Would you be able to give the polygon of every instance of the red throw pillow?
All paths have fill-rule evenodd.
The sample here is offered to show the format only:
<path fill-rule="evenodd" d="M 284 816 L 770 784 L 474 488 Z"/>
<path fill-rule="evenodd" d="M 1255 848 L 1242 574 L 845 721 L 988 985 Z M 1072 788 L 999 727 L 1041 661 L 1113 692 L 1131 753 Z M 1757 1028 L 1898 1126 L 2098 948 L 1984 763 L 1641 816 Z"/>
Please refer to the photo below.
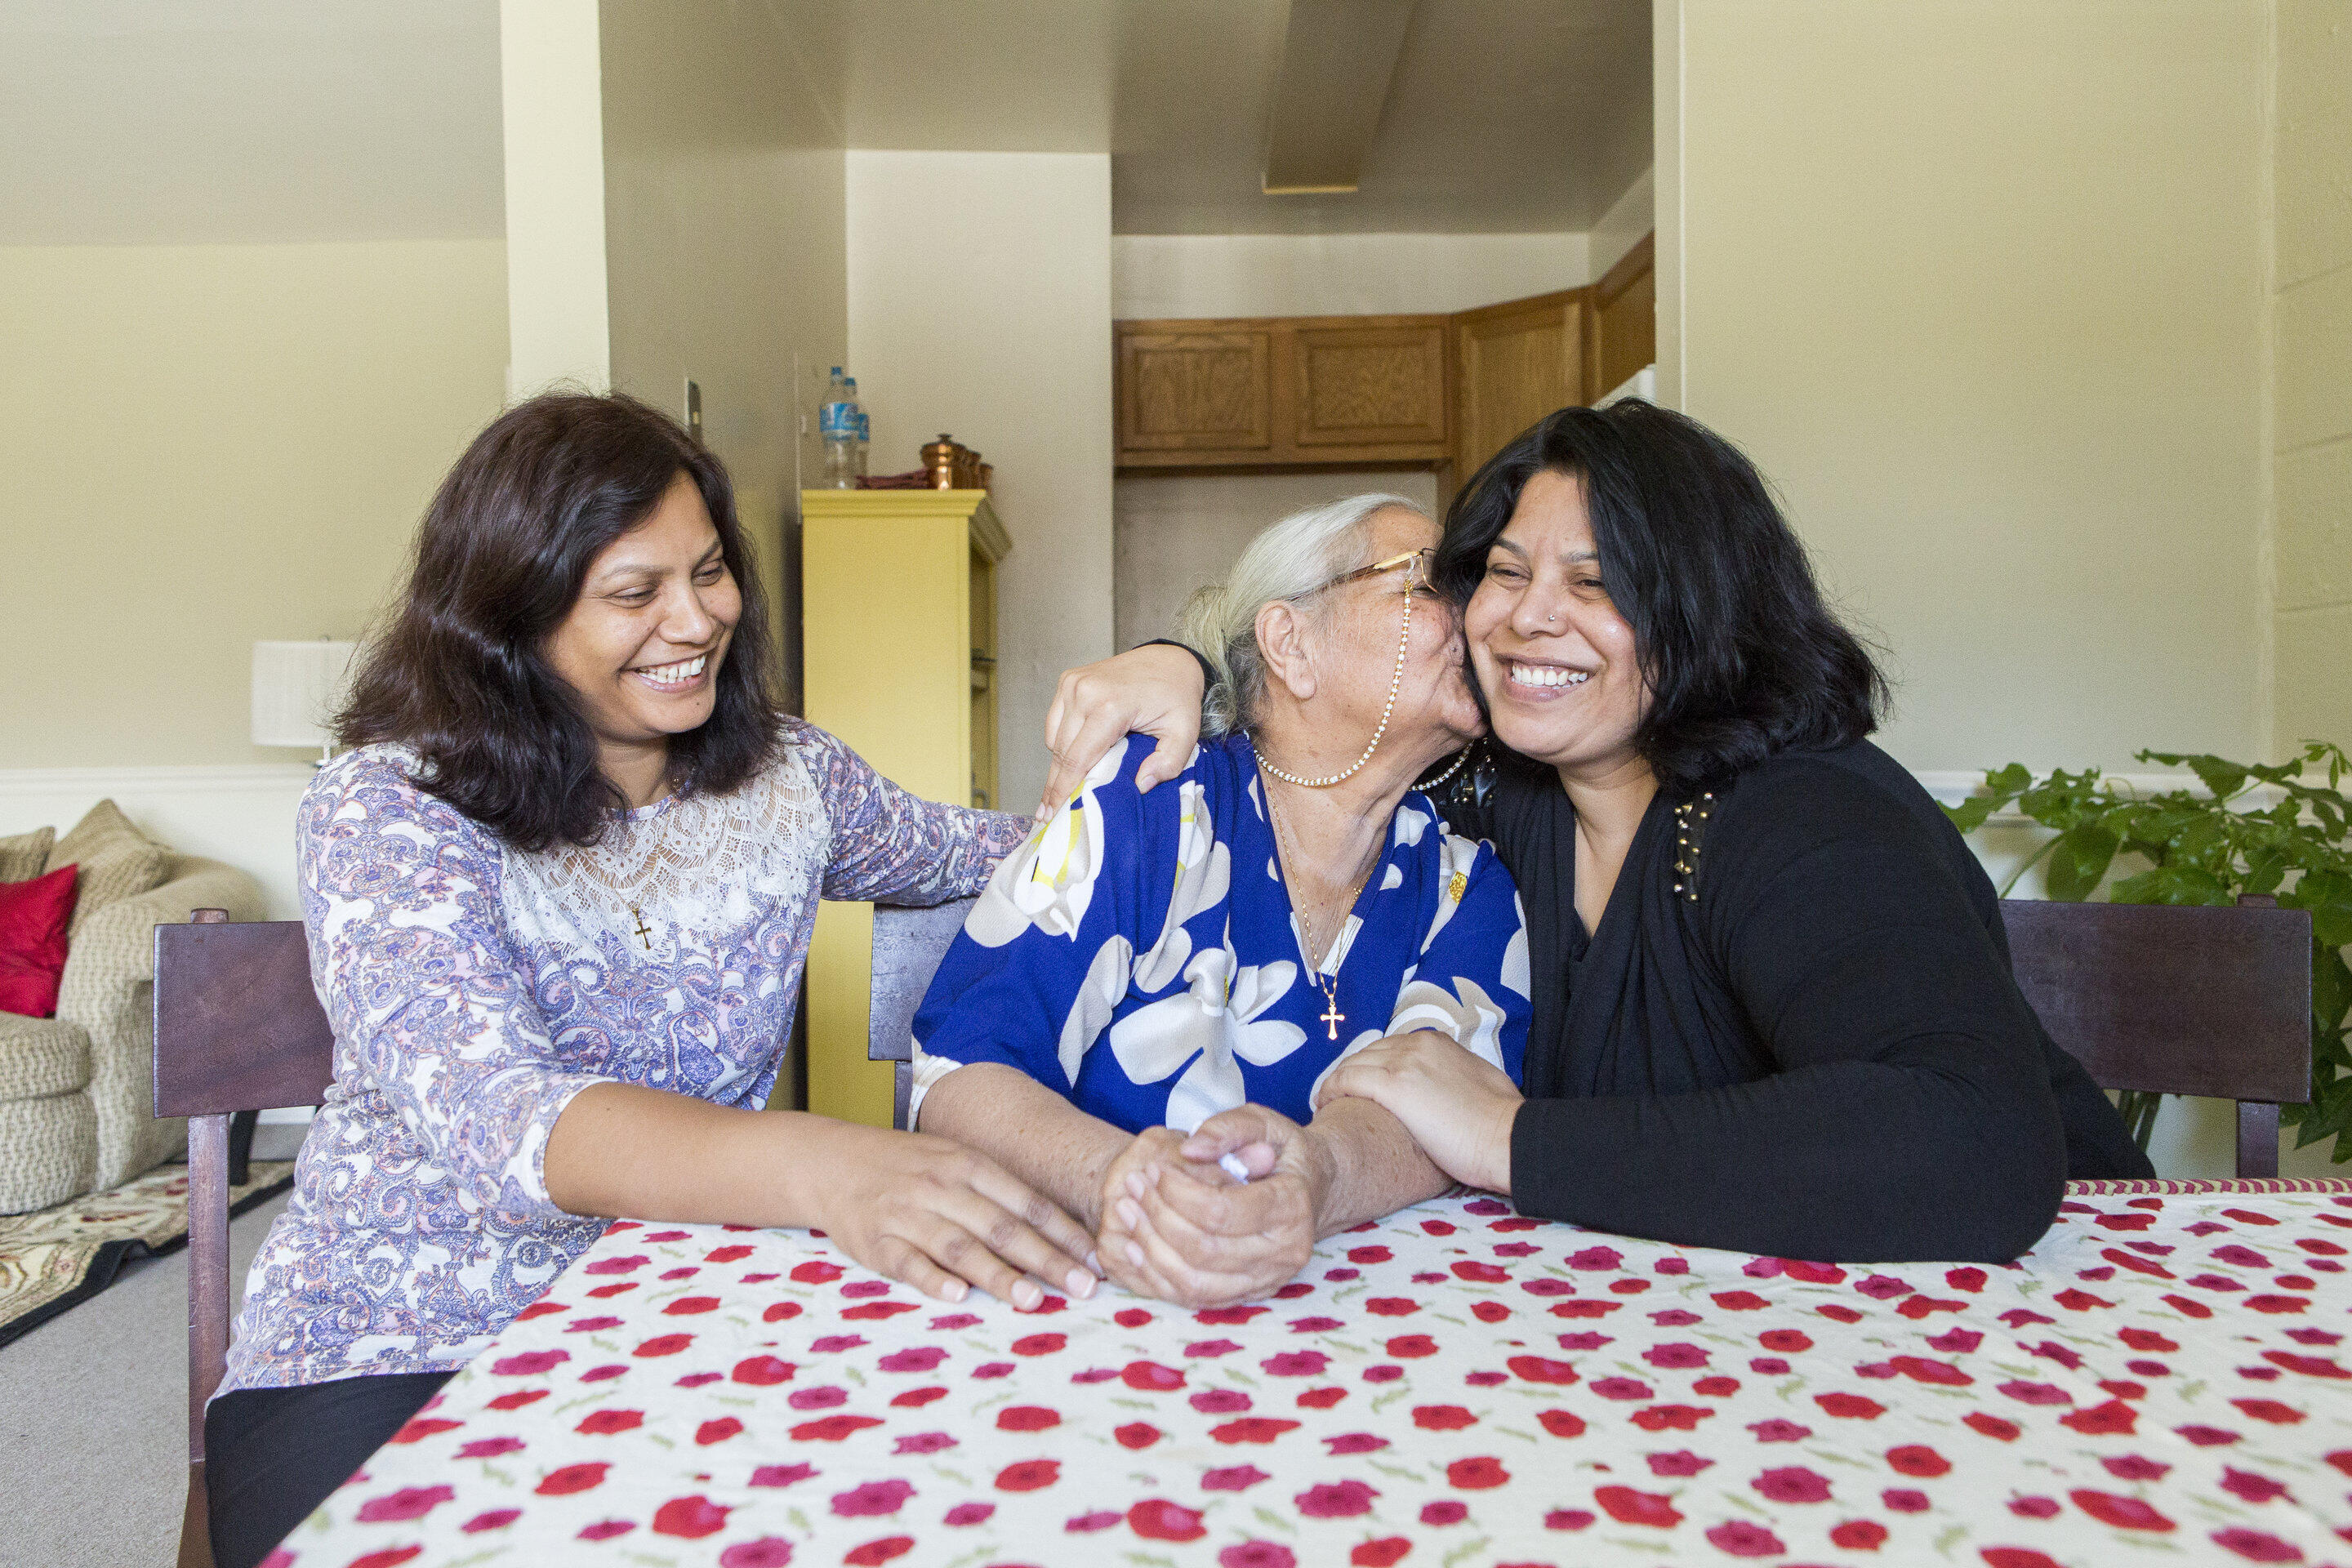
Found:
<path fill-rule="evenodd" d="M 68 952 L 68 931 L 77 896 L 79 867 L 71 864 L 28 881 L 0 884 L 0 1010 L 38 1018 L 53 1016 Z"/>

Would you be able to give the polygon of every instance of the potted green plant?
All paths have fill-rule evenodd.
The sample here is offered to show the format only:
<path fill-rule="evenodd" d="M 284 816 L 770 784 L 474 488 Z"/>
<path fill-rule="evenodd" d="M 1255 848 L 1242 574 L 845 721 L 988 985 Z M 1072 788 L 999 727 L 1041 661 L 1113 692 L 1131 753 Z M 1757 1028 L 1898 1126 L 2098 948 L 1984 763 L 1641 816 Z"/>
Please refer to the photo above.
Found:
<path fill-rule="evenodd" d="M 2053 834 L 2002 886 L 2004 896 L 2034 864 L 2044 864 L 2049 898 L 2083 902 L 2100 888 L 2118 861 L 2142 864 L 2107 888 L 2112 902 L 2229 906 L 2242 894 L 2273 894 L 2282 906 L 2308 910 L 2313 917 L 2313 1100 L 2282 1107 L 2282 1123 L 2297 1128 L 2297 1149 L 2334 1136 L 2334 1162 L 2352 1161 L 2352 1071 L 2345 1025 L 2352 1005 L 2352 976 L 2340 950 L 2352 942 L 2352 803 L 2337 789 L 2352 764 L 2341 747 L 2308 741 L 2297 759 L 2273 765 L 2239 763 L 2214 756 L 2139 752 L 2138 761 L 2189 770 L 2204 786 L 2142 795 L 2093 769 L 2074 773 L 2057 769 L 2039 780 L 2020 763 L 1986 773 L 1983 792 L 1944 810 L 1961 833 L 1973 833 L 2010 805 Z M 2162 1096 L 2131 1091 L 2121 1096 L 2121 1109 L 2136 1140 L 2146 1149 Z M 2326 785 L 2304 782 L 2305 770 L 2325 771 Z"/>

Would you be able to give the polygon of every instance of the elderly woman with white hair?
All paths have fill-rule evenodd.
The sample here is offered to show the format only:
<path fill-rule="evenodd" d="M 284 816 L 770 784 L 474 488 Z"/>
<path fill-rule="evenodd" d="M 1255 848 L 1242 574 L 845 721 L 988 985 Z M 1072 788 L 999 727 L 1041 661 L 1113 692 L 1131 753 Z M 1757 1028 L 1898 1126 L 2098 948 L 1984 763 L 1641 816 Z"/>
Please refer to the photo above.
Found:
<path fill-rule="evenodd" d="M 1096 1231 L 1101 1266 L 1129 1289 L 1192 1306 L 1220 1305 L 1276 1290 L 1305 1264 L 1316 1239 L 1434 1194 L 1450 1184 L 1389 1111 L 1358 1097 L 1314 1111 L 1315 1091 L 1341 1058 L 1383 1039 L 1425 1031 L 1519 1079 L 1530 1005 L 1526 937 L 1515 887 L 1488 846 L 1453 836 L 1414 782 L 1482 732 L 1450 604 L 1428 586 L 1436 524 L 1403 498 L 1368 494 L 1295 515 L 1265 530 L 1241 556 L 1225 585 L 1195 595 L 1181 630 L 1213 668 L 1206 736 L 1166 789 L 1137 787 L 1153 743 L 1139 734 L 1113 747 L 1065 806 L 1001 864 L 941 966 L 915 1023 L 915 1115 L 922 1131 L 954 1138 L 998 1161 Z"/>

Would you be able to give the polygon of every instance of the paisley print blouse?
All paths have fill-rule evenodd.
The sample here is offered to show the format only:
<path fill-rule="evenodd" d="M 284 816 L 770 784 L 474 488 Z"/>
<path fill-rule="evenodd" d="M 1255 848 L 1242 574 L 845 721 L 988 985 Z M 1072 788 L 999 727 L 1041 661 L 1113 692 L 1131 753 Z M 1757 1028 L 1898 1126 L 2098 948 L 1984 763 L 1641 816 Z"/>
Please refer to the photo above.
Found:
<path fill-rule="evenodd" d="M 299 1152 L 294 1194 L 251 1267 L 222 1390 L 321 1382 L 349 1375 L 452 1370 L 471 1357 L 603 1231 L 604 1221 L 566 1215 L 549 1201 L 541 1163 L 549 1133 L 574 1093 L 599 1081 L 643 1084 L 733 1107 L 765 1104 L 789 1037 L 818 898 L 931 902 L 973 892 L 1029 828 L 1027 819 L 920 801 L 881 778 L 832 735 L 789 720 L 782 760 L 731 795 L 676 796 L 635 811 L 598 846 L 524 855 L 407 780 L 408 755 L 378 746 L 342 756 L 319 773 L 299 812 L 299 863 L 314 978 L 335 1034 L 333 1083 Z"/>
<path fill-rule="evenodd" d="M 1065 811 L 1001 864 L 941 965 L 914 1023 L 917 1097 L 960 1067 L 985 1061 L 1013 1066 L 1130 1133 L 1159 1123 L 1190 1131 L 1213 1114 L 1248 1101 L 1308 1121 L 1314 1089 L 1343 1056 L 1391 1034 L 1433 1028 L 1520 1079 L 1530 1009 L 1528 946 L 1515 886 L 1488 845 L 1450 835 L 1426 796 L 1409 793 L 1393 813 L 1384 849 L 1316 979 L 1309 979 L 1251 746 L 1235 735 L 1197 747 L 1183 773 L 1148 795 L 1137 793 L 1134 774 L 1153 742 L 1131 736 L 1099 764 Z"/>

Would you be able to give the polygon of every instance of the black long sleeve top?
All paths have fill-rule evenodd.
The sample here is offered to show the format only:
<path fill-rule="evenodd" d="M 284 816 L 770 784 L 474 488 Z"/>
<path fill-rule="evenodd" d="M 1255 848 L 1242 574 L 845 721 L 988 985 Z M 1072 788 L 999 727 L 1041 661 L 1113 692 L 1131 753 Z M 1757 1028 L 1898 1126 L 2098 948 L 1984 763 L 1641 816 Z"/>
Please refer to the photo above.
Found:
<path fill-rule="evenodd" d="M 1588 937 L 1575 906 L 1574 809 L 1552 773 L 1507 773 L 1458 827 L 1491 837 L 1522 889 L 1536 991 L 1523 1106 L 1512 1133 L 1512 1188 L 1522 1211 L 1624 1234 L 1786 1257 L 1837 1261 L 2010 1260 L 2034 1244 L 2053 1219 L 2065 1179 L 2151 1174 L 2116 1112 L 2079 1065 L 2051 1040 L 2013 984 L 1996 893 L 1960 837 L 1907 771 L 1867 742 L 1771 759 L 1704 795 L 1654 799 L 1641 825 L 1597 931 Z"/>

